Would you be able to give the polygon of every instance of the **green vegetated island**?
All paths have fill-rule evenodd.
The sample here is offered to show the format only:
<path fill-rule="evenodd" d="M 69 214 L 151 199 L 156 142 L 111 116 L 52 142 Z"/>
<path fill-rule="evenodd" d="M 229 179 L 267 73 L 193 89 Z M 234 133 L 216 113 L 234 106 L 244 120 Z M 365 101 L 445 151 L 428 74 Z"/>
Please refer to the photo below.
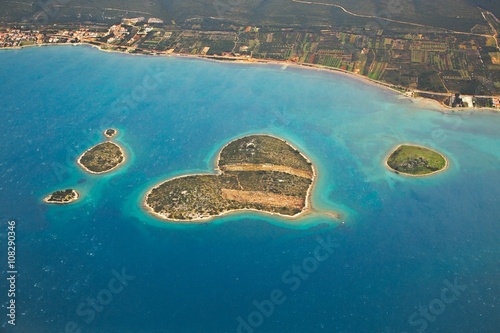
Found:
<path fill-rule="evenodd" d="M 95 174 L 100 174 L 108 172 L 116 168 L 125 161 L 125 153 L 119 145 L 113 142 L 108 141 L 98 144 L 84 152 L 80 157 L 77 162 L 85 171 Z"/>
<path fill-rule="evenodd" d="M 428 176 L 445 170 L 448 166 L 448 162 L 445 156 L 437 152 L 425 147 L 413 145 L 400 145 L 390 154 L 386 161 L 386 163 L 389 168 L 397 173 L 413 176 Z"/>
<path fill-rule="evenodd" d="M 143 202 L 145 208 L 154 215 L 162 219 L 177 221 L 190 221 L 203 220 L 237 210 L 254 210 L 292 217 L 305 212 L 310 208 L 310 191 L 316 176 L 314 166 L 301 152 L 282 139 L 266 135 L 251 135 L 232 141 L 221 150 L 216 163 L 217 175 L 207 174 L 186 175 L 165 181 L 148 191 Z"/>
<path fill-rule="evenodd" d="M 68 204 L 78 200 L 79 198 L 79 194 L 76 190 L 72 189 L 68 189 L 64 190 L 59 190 L 54 192 L 45 198 L 44 197 L 44 202 L 48 203 L 57 204 Z"/>

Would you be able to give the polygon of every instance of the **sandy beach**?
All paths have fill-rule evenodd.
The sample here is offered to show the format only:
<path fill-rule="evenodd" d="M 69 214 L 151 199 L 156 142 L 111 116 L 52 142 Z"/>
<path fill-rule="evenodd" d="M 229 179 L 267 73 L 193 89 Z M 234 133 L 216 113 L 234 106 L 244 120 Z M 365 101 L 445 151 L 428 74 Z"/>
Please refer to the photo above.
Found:
<path fill-rule="evenodd" d="M 263 65 L 280 66 L 285 69 L 289 67 L 300 69 L 304 69 L 313 70 L 343 75 L 360 81 L 367 84 L 392 91 L 405 98 L 410 100 L 423 108 L 439 111 L 489 111 L 500 112 L 500 109 L 489 107 L 467 107 L 453 108 L 438 101 L 433 99 L 419 96 L 415 97 L 410 97 L 403 92 L 394 88 L 394 85 L 371 79 L 371 78 L 352 72 L 341 69 L 314 64 L 298 63 L 286 61 L 282 61 L 261 59 L 255 59 L 249 58 L 243 59 L 227 58 L 227 60 L 215 59 L 210 56 L 185 54 L 169 54 L 165 56 L 197 59 L 232 64 L 249 65 Z M 431 94 L 434 92 L 425 92 Z"/>
<path fill-rule="evenodd" d="M 358 79 L 362 82 L 393 91 L 404 97 L 409 99 L 418 104 L 424 108 L 439 111 L 467 111 L 489 111 L 500 112 L 500 109 L 491 107 L 475 107 L 453 108 L 449 106 L 430 98 L 422 97 L 412 97 L 408 96 L 403 92 L 394 88 L 394 85 L 371 79 L 369 77 L 341 69 L 314 64 L 298 63 L 287 61 L 283 61 L 260 59 L 247 58 L 243 57 L 238 58 L 234 57 L 211 56 L 161 52 L 148 54 L 136 54 L 110 49 L 105 49 L 101 46 L 85 42 L 80 42 L 76 43 L 61 43 L 39 44 L 11 47 L 0 48 L 7 50 L 19 50 L 27 47 L 58 46 L 67 45 L 74 46 L 83 45 L 92 47 L 104 52 L 113 53 L 117 53 L 136 56 L 154 56 L 173 57 L 199 59 L 204 60 L 225 63 L 241 64 L 245 65 L 252 64 L 257 64 L 296 68 L 301 69 L 310 69 L 345 75 L 352 78 Z M 431 94 L 434 92 L 425 92 Z M 439 109 L 435 108 L 439 105 Z"/>

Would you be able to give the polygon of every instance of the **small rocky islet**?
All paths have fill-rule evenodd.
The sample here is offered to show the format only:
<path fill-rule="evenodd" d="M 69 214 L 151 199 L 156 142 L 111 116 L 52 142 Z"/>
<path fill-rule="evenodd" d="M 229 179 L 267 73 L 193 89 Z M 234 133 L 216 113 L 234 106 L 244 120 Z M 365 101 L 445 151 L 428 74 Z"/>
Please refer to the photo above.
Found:
<path fill-rule="evenodd" d="M 105 137 L 110 139 L 116 136 L 118 132 L 116 129 L 111 128 L 104 130 L 104 135 Z"/>
<path fill-rule="evenodd" d="M 59 190 L 54 192 L 45 198 L 44 197 L 44 202 L 54 204 L 68 204 L 74 202 L 78 200 L 80 196 L 79 194 L 76 190 L 72 189 L 67 189 L 63 190 Z"/>

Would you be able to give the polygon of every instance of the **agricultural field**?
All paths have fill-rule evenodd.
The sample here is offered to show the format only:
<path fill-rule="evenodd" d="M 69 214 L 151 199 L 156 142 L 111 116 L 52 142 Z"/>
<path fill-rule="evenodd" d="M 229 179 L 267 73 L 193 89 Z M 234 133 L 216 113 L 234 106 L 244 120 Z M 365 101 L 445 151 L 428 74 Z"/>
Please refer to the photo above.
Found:
<path fill-rule="evenodd" d="M 86 25 L 86 35 L 96 30 L 98 36 L 85 39 L 89 43 L 108 49 L 133 53 L 176 53 L 207 56 L 225 60 L 244 59 L 266 59 L 321 66 L 353 72 L 401 89 L 416 89 L 429 92 L 492 95 L 500 93 L 500 50 L 495 39 L 487 34 L 500 25 L 500 21 L 492 14 L 479 12 L 479 17 L 473 27 L 479 34 L 462 34 L 447 32 L 432 26 L 412 26 L 407 24 L 377 20 L 375 25 L 366 25 L 370 18 L 347 19 L 346 14 L 339 8 L 329 5 L 325 15 L 325 5 L 293 3 L 289 0 L 251 1 L 231 7 L 213 8 L 214 2 L 202 0 L 195 4 L 190 1 L 172 1 L 166 6 L 169 10 L 169 19 L 165 18 L 155 4 L 149 4 L 143 8 L 145 20 L 135 23 L 129 20 L 113 25 L 120 33 L 110 29 L 110 24 L 103 23 Z M 73 23 L 46 26 L 39 29 L 44 37 L 26 27 L 27 37 L 20 39 L 0 39 L 0 47 L 18 46 L 56 42 L 60 43 L 75 42 L 82 39 L 67 32 L 81 30 L 83 25 L 77 20 Z M 364 0 L 353 3 L 343 0 L 325 0 L 325 3 L 345 5 L 346 9 L 370 15 L 383 8 L 380 1 Z M 467 15 L 464 11 L 465 0 L 459 0 L 452 9 L 445 12 L 437 10 L 431 15 L 449 17 L 455 11 L 464 15 L 464 20 L 475 20 L 478 15 L 476 6 Z M 404 14 L 393 13 L 394 18 L 407 16 L 417 9 L 436 10 L 436 5 L 408 0 L 403 7 L 408 11 Z M 164 24 L 146 24 L 148 5 L 154 14 L 164 19 Z M 197 11 L 214 12 L 215 16 L 207 18 L 202 15 L 194 15 Z M 300 16 L 291 13 L 292 7 L 304 10 Z M 312 24 L 306 22 L 316 15 L 322 16 Z M 116 23 L 122 21 L 122 16 L 117 15 L 112 21 Z M 140 14 L 135 11 L 129 11 L 128 18 Z M 58 11 L 61 15 L 67 8 L 63 6 Z M 323 21 L 324 17 L 336 19 Z M 120 6 L 127 6 L 127 1 Z"/>

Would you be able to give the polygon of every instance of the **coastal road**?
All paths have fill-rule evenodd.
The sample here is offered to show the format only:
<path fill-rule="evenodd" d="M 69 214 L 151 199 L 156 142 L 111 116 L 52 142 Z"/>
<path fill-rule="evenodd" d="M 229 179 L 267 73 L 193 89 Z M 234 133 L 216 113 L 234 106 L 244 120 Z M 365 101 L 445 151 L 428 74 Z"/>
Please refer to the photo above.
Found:
<path fill-rule="evenodd" d="M 334 7 L 338 8 L 348 14 L 356 17 L 367 18 L 378 20 L 382 20 L 384 21 L 397 23 L 401 24 L 427 28 L 440 30 L 441 32 L 465 35 L 487 37 L 491 38 L 495 36 L 484 34 L 480 34 L 450 30 L 422 24 L 411 22 L 386 18 L 378 16 L 372 15 L 357 14 L 348 10 L 341 5 L 337 4 L 318 2 L 299 0 L 289 0 L 292 2 L 304 4 L 309 5 L 314 5 Z"/>
<path fill-rule="evenodd" d="M 495 40 L 497 48 L 498 49 L 500 49 L 498 39 L 497 37 L 499 33 L 495 26 L 494 22 L 490 21 L 491 20 L 497 21 L 495 22 L 498 24 L 500 24 L 500 22 L 496 16 L 490 12 L 486 11 L 488 12 L 483 12 L 481 13 L 484 19 L 489 25 L 494 33 L 494 35 L 492 36 Z"/>

